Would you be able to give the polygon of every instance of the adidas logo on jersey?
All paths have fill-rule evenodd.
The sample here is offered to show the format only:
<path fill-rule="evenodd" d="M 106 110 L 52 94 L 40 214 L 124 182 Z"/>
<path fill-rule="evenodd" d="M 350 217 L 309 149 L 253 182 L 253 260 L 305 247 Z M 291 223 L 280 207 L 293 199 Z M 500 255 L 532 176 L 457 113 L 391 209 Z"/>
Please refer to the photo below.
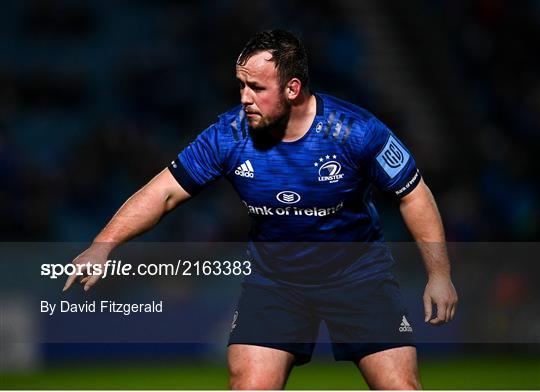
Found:
<path fill-rule="evenodd" d="M 242 177 L 253 178 L 254 178 L 254 169 L 250 161 L 251 160 L 247 160 L 239 166 L 237 168 L 235 171 L 235 174 Z"/>
<path fill-rule="evenodd" d="M 399 328 L 399 332 L 413 332 L 411 325 L 410 325 L 405 316 L 403 316 L 402 319 L 402 321 Z"/>

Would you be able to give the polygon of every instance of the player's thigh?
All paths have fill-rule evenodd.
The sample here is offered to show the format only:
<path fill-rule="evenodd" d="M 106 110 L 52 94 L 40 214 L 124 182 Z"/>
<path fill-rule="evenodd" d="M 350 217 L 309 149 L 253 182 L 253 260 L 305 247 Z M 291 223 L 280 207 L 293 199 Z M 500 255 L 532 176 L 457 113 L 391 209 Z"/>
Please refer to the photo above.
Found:
<path fill-rule="evenodd" d="M 402 346 L 381 351 L 365 356 L 358 361 L 357 365 L 371 389 L 421 389 L 418 372 L 416 348 L 411 346 Z"/>
<path fill-rule="evenodd" d="M 239 345 L 260 346 L 287 352 L 293 355 L 295 360 L 294 364 L 299 365 L 309 362 L 311 358 L 320 322 L 311 312 L 302 295 L 296 291 L 283 288 L 262 286 L 250 284 L 243 284 L 241 297 L 233 318 L 229 340 L 229 345 Z"/>
<path fill-rule="evenodd" d="M 288 352 L 272 348 L 253 345 L 239 344 L 231 344 L 228 349 L 228 356 L 230 383 L 231 389 L 282 389 L 286 382 L 294 361 L 294 355 Z"/>

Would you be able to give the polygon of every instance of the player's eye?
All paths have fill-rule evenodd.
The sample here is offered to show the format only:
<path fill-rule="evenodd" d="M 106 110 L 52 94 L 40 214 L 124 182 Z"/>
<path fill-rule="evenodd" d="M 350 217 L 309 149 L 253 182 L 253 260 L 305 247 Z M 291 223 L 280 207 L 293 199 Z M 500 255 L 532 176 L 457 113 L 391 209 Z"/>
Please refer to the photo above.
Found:
<path fill-rule="evenodd" d="M 256 92 L 259 92 L 264 90 L 264 87 L 261 86 L 257 84 L 253 84 L 249 86 L 249 88 Z"/>

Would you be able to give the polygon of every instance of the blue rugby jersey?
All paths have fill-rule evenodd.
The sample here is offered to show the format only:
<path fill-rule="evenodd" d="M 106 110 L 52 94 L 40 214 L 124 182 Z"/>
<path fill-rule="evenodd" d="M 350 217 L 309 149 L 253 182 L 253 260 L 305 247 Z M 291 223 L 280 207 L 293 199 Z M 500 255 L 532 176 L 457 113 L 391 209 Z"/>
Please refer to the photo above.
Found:
<path fill-rule="evenodd" d="M 420 180 L 420 175 L 412 155 L 389 129 L 369 112 L 359 107 L 328 95 L 317 94 L 317 114 L 309 130 L 300 140 L 289 142 L 279 141 L 270 147 L 260 148 L 256 135 L 250 135 L 243 109 L 240 105 L 218 117 L 218 121 L 201 133 L 196 140 L 183 150 L 169 168 L 182 187 L 193 196 L 207 185 L 222 176 L 226 177 L 236 190 L 252 219 L 250 248 L 255 274 L 247 279 L 262 283 L 278 282 L 297 284 L 330 284 L 367 279 L 378 274 L 389 273 L 393 260 L 383 240 L 378 214 L 372 202 L 371 185 L 401 198 L 413 190 Z"/>

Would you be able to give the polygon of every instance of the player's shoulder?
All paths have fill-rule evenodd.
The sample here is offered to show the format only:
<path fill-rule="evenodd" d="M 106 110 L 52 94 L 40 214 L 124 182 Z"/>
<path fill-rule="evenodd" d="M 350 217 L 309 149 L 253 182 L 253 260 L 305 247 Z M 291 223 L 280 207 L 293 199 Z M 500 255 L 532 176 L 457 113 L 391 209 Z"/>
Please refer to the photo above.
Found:
<path fill-rule="evenodd" d="M 352 103 L 327 94 L 316 93 L 316 95 L 322 100 L 324 107 L 324 121 L 322 125 L 324 137 L 344 145 L 349 144 L 360 146 L 368 133 L 372 131 L 373 124 L 379 120 L 369 110 Z"/>
<path fill-rule="evenodd" d="M 323 100 L 325 108 L 325 112 L 332 112 L 343 113 L 353 117 L 360 122 L 369 121 L 374 115 L 366 109 L 352 103 L 328 94 L 320 93 L 316 94 Z"/>
<path fill-rule="evenodd" d="M 238 105 L 219 115 L 218 118 L 214 125 L 222 140 L 232 143 L 236 143 L 247 139 L 249 134 L 246 118 L 242 105 Z"/>

